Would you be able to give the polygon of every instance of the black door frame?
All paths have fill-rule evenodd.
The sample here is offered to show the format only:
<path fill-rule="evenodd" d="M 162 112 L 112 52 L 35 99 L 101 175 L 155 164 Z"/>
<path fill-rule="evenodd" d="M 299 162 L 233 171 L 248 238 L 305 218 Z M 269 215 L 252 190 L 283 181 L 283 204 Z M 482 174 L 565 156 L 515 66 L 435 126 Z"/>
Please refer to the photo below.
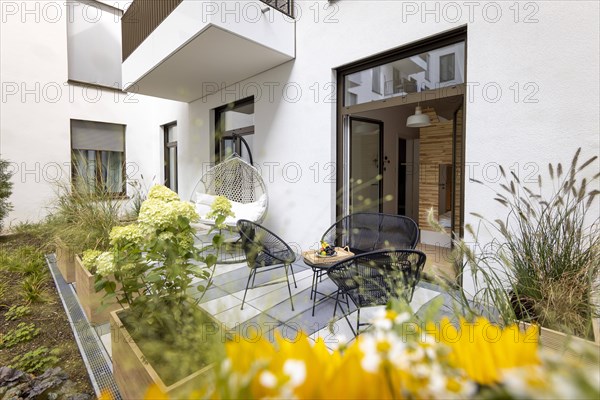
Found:
<path fill-rule="evenodd" d="M 383 149 L 384 139 L 383 141 L 384 133 L 384 125 L 383 121 L 378 120 L 364 117 L 350 116 L 349 121 L 350 136 L 352 133 L 352 122 L 356 121 L 374 124 L 379 125 L 379 152 L 378 156 L 379 160 L 378 171 L 379 175 L 382 177 L 379 184 L 379 196 L 378 209 L 380 213 L 383 211 L 383 174 L 384 154 Z M 350 159 L 349 158 L 350 166 L 352 163 L 352 138 L 350 137 L 349 145 L 349 149 Z M 349 199 L 350 203 L 351 208 L 352 206 L 351 201 L 352 197 L 351 195 Z"/>
<path fill-rule="evenodd" d="M 467 75 L 466 67 L 467 49 L 467 27 L 464 26 L 457 29 L 417 41 L 395 49 L 342 66 L 337 69 L 337 94 L 336 139 L 336 162 L 338 167 L 336 170 L 336 219 L 343 217 L 344 200 L 343 196 L 345 183 L 344 180 L 344 153 L 343 149 L 344 137 L 344 112 L 345 106 L 344 102 L 345 98 L 345 76 L 350 74 L 412 56 L 460 42 L 465 42 L 465 78 Z"/>

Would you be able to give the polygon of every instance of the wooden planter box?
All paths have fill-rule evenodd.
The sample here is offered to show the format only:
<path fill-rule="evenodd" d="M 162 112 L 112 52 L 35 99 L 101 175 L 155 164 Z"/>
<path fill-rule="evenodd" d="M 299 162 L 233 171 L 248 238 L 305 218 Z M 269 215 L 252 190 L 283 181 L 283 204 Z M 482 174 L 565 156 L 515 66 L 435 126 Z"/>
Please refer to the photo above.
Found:
<path fill-rule="evenodd" d="M 75 282 L 76 278 L 75 269 L 75 256 L 74 252 L 69 249 L 60 239 L 56 239 L 56 258 L 57 266 L 62 276 L 67 283 L 71 283 Z"/>
<path fill-rule="evenodd" d="M 190 393 L 201 388 L 206 381 L 208 373 L 213 369 L 214 365 L 209 365 L 179 381 L 169 386 L 164 383 L 155 370 L 146 360 L 143 354 L 130 335 L 119 318 L 119 314 L 122 310 L 110 312 L 111 336 L 112 352 L 113 374 L 121 395 L 125 399 L 143 399 L 149 387 L 155 385 L 172 399 L 183 398 L 188 398 Z"/>
<path fill-rule="evenodd" d="M 571 336 L 561 332 L 546 328 L 540 326 L 540 346 L 542 350 L 550 351 L 561 354 L 565 359 L 578 360 L 595 368 L 599 367 L 597 354 L 600 354 L 600 344 L 580 338 L 575 336 Z M 520 326 L 523 331 L 532 325 L 521 321 Z M 596 354 L 596 357 L 591 356 Z"/>
<path fill-rule="evenodd" d="M 94 325 L 108 323 L 110 319 L 110 312 L 122 308 L 114 298 L 107 302 L 103 302 L 105 291 L 95 292 L 95 275 L 93 275 L 85 268 L 79 255 L 75 255 L 76 292 L 83 310 L 86 315 L 89 322 Z"/>

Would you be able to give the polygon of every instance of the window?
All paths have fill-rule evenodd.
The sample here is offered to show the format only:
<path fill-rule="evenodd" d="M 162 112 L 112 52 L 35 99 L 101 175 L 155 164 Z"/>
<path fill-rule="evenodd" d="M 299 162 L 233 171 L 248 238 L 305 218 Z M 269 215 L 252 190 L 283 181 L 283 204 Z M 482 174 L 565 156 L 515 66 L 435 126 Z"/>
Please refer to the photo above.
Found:
<path fill-rule="evenodd" d="M 380 94 L 382 93 L 381 86 L 381 68 L 379 67 L 374 67 L 372 71 L 372 91 L 375 93 Z"/>
<path fill-rule="evenodd" d="M 250 153 L 253 147 L 254 123 L 254 97 L 250 97 L 221 107 L 215 110 L 215 161 L 220 162 L 235 153 L 248 162 L 252 163 L 251 155 Z"/>
<path fill-rule="evenodd" d="M 89 193 L 106 192 L 116 195 L 125 195 L 125 125 L 77 120 L 71 120 L 72 175 L 73 179 L 73 185 L 78 189 Z"/>
<path fill-rule="evenodd" d="M 177 123 L 173 123 L 163 126 L 164 136 L 164 172 L 165 186 L 176 192 L 178 191 L 178 173 L 177 140 Z"/>
<path fill-rule="evenodd" d="M 361 63 L 365 66 L 359 65 L 350 69 L 343 75 L 344 89 L 344 106 L 351 106 L 380 100 L 384 97 L 394 97 L 455 84 L 464 84 L 465 42 L 459 41 L 439 48 L 433 47 L 425 51 L 421 51 L 417 48 L 397 55 L 391 55 L 376 61 Z"/>
<path fill-rule="evenodd" d="M 122 11 L 114 7 L 95 1 L 78 1 L 68 0 L 67 5 L 67 24 L 68 76 L 70 80 L 114 88 L 121 89 L 122 42 L 121 37 L 121 21 Z"/>
<path fill-rule="evenodd" d="M 455 79 L 455 53 L 451 53 L 446 55 L 440 56 L 440 82 L 446 82 L 451 81 Z"/>

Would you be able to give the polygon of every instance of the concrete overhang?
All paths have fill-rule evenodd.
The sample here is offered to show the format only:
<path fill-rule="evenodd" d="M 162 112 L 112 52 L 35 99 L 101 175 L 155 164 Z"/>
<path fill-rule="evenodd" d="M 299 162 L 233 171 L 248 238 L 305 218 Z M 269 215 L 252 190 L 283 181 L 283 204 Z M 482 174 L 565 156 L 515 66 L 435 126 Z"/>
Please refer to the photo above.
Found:
<path fill-rule="evenodd" d="M 139 46 L 123 63 L 123 75 L 124 89 L 129 92 L 186 102 L 194 101 L 232 84 L 237 83 L 295 58 L 295 20 L 260 1 L 214 3 L 210 1 L 184 0 Z"/>

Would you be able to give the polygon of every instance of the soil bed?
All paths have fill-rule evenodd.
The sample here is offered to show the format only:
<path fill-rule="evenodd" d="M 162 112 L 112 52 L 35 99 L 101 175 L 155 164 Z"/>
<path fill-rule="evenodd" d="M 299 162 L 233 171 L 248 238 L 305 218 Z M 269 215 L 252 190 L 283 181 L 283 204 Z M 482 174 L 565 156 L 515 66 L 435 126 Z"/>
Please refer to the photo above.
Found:
<path fill-rule="evenodd" d="M 40 329 L 39 334 L 31 340 L 23 343 L 19 343 L 12 347 L 0 349 L 0 366 L 10 366 L 14 357 L 19 356 L 42 347 L 59 350 L 58 354 L 59 362 L 54 366 L 61 367 L 68 375 L 69 379 L 75 383 L 75 388 L 78 392 L 94 395 L 94 391 L 90 381 L 58 293 L 51 277 L 43 284 L 44 297 L 45 301 L 27 304 L 21 293 L 21 283 L 25 277 L 20 272 L 6 271 L 0 264 L 0 284 L 5 288 L 0 291 L 0 335 L 5 335 L 20 323 L 33 324 Z M 22 245 L 33 245 L 41 249 L 40 244 L 30 237 L 18 235 L 20 236 L 0 237 L 0 250 L 13 250 Z M 31 310 L 30 314 L 22 316 L 13 321 L 7 321 L 4 315 L 11 306 L 23 306 L 28 305 Z M 44 371 L 36 371 L 34 375 L 40 375 Z M 1 264 L 6 260 L 0 259 Z"/>

